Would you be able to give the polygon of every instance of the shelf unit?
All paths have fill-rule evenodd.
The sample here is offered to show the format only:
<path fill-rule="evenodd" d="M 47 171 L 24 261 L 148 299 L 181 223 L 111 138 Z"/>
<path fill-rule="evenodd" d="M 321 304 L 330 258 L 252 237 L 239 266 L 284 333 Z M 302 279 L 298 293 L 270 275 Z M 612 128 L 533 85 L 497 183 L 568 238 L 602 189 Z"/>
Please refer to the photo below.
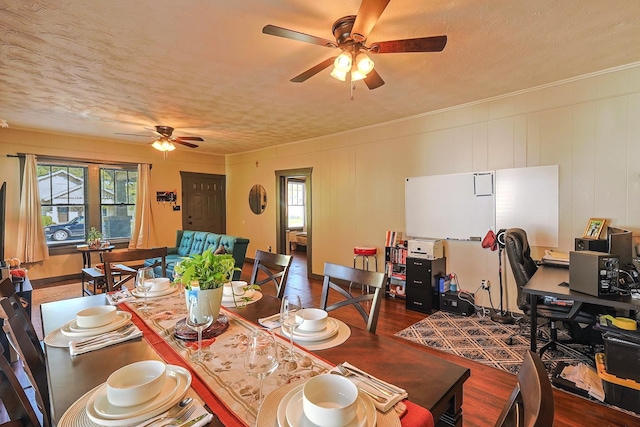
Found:
<path fill-rule="evenodd" d="M 385 294 L 390 297 L 405 298 L 406 294 L 406 268 L 407 250 L 406 241 L 400 240 L 395 245 L 385 247 L 385 271 L 387 275 L 387 284 Z"/>

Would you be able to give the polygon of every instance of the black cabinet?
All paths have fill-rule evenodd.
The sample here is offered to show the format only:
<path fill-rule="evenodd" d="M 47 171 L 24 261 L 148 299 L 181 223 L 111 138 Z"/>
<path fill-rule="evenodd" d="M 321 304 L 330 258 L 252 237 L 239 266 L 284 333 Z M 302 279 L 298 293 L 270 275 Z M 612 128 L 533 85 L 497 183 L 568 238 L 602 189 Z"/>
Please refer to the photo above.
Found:
<path fill-rule="evenodd" d="M 409 309 L 426 313 L 431 313 L 440 309 L 439 279 L 445 276 L 446 272 L 446 258 L 431 260 L 416 258 L 407 258 L 406 265 L 406 308 Z"/>

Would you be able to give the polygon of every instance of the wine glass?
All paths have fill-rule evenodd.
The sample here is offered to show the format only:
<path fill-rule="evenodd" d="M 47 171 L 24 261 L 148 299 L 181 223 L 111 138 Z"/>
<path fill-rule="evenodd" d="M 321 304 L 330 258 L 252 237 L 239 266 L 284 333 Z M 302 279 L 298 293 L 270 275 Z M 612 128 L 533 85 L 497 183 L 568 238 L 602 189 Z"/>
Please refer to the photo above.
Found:
<path fill-rule="evenodd" d="M 299 295 L 291 295 L 289 296 L 284 296 L 282 300 L 280 314 L 280 320 L 281 326 L 289 335 L 290 341 L 290 345 L 288 349 L 285 353 L 283 359 L 287 360 L 296 361 L 297 356 L 294 350 L 293 341 L 293 335 L 295 330 L 303 321 L 302 317 L 296 315 L 302 308 L 301 300 Z"/>
<path fill-rule="evenodd" d="M 178 261 L 174 266 L 173 274 L 172 274 L 174 281 L 180 288 L 179 297 L 184 297 L 184 285 L 181 280 L 183 271 L 182 266 L 182 261 Z"/>
<path fill-rule="evenodd" d="M 198 349 L 196 353 L 191 355 L 191 359 L 197 362 L 202 360 L 202 332 L 206 329 L 213 323 L 213 315 L 208 297 L 200 292 L 198 292 L 196 296 L 191 296 L 189 303 L 188 315 L 186 319 L 186 325 L 198 333 Z"/>
<path fill-rule="evenodd" d="M 136 291 L 144 293 L 144 301 L 143 306 L 138 310 L 143 311 L 148 311 L 150 308 L 147 303 L 147 295 L 149 290 L 153 287 L 155 278 L 154 272 L 151 267 L 142 267 L 137 271 L 136 280 Z"/>
<path fill-rule="evenodd" d="M 279 364 L 277 356 L 277 348 L 275 338 L 272 330 L 264 328 L 259 328 L 252 331 L 248 337 L 248 343 L 244 359 L 244 363 L 245 369 L 249 375 L 256 377 L 259 381 L 259 392 L 257 404 L 258 411 L 263 403 L 263 380 L 269 375 L 275 372 Z"/>

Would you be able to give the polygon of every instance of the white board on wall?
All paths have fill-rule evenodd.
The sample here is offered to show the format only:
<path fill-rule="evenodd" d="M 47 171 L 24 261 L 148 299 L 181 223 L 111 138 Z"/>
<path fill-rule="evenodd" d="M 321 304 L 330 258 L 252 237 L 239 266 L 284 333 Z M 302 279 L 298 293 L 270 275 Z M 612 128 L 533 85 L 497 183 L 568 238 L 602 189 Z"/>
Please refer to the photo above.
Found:
<path fill-rule="evenodd" d="M 496 170 L 496 223 L 497 229 L 503 229 L 515 227 L 524 229 L 527 233 L 528 242 L 532 246 L 558 247 L 558 190 L 558 165 L 547 166 Z"/>
<path fill-rule="evenodd" d="M 531 246 L 558 247 L 558 165 L 551 166 L 507 169 L 484 172 L 414 177 L 405 179 L 405 217 L 406 235 L 413 238 L 460 239 L 483 238 L 489 229 L 496 230 L 515 227 L 525 229 Z M 485 177 L 492 176 L 493 193 Z"/>
<path fill-rule="evenodd" d="M 414 177 L 405 179 L 405 215 L 406 235 L 413 238 L 458 239 L 469 239 L 473 237 L 483 238 L 488 230 L 495 226 L 495 204 L 493 186 L 493 172 L 484 172 L 480 173 L 470 173 Z"/>

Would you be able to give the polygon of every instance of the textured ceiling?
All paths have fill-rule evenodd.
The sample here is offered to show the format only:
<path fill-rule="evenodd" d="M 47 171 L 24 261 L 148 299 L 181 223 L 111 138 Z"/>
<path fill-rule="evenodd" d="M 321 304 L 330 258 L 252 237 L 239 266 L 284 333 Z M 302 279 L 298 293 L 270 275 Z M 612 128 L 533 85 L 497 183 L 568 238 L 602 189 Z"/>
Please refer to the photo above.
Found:
<path fill-rule="evenodd" d="M 176 127 L 175 135 L 200 135 L 206 140 L 196 150 L 218 154 L 236 153 L 331 134 L 500 95 L 625 64 L 640 61 L 640 1 L 636 0 L 428 0 L 392 0 L 368 37 L 369 42 L 447 34 L 449 43 L 441 53 L 378 54 L 372 57 L 386 85 L 371 91 L 358 81 L 352 101 L 348 84 L 329 77 L 330 68 L 300 84 L 288 80 L 336 53 L 333 49 L 262 34 L 263 25 L 271 24 L 332 40 L 331 27 L 336 18 L 357 13 L 361 0 L 62 0 L 0 0 L 0 116 L 10 127 L 120 140 L 144 145 L 154 138 L 143 128 L 159 124 Z M 116 132 L 149 135 L 149 138 L 120 136 Z"/>

